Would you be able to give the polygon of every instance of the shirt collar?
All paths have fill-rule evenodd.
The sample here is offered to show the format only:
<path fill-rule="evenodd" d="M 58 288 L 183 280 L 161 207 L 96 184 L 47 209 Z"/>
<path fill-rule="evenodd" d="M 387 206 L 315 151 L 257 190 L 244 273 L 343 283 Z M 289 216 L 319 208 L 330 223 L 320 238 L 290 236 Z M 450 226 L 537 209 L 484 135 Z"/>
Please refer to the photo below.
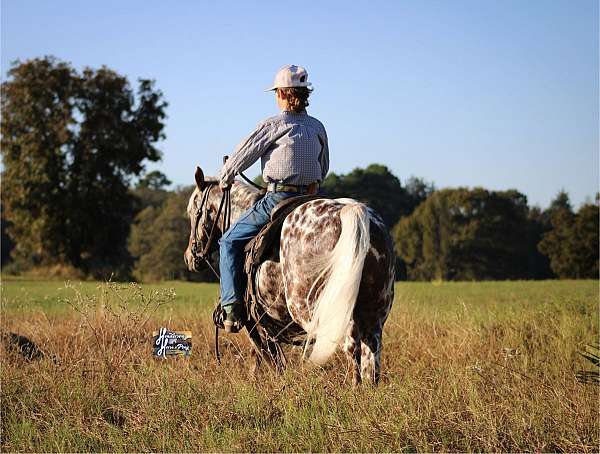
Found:
<path fill-rule="evenodd" d="M 283 109 L 282 114 L 295 115 L 305 115 L 307 114 L 306 109 L 304 109 L 300 112 L 296 112 L 289 110 L 284 110 Z"/>

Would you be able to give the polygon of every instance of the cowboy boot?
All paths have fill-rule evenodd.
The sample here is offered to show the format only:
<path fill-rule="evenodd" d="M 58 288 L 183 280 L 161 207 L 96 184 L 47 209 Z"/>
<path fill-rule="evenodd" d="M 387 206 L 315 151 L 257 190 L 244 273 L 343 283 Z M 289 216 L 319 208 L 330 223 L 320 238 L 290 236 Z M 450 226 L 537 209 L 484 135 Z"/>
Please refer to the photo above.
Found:
<path fill-rule="evenodd" d="M 235 303 L 222 308 L 225 312 L 225 318 L 223 322 L 225 333 L 236 333 L 240 331 L 243 326 L 245 311 L 243 305 L 239 303 Z"/>

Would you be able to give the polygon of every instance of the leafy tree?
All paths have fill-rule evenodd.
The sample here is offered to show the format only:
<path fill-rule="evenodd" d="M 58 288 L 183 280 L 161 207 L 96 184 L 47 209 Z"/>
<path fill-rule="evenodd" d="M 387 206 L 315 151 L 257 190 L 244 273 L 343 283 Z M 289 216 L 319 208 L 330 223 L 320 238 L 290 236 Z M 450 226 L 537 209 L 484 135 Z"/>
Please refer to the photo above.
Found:
<path fill-rule="evenodd" d="M 338 175 L 334 173 L 330 173 L 322 184 L 322 188 L 326 195 L 336 198 L 341 197 L 350 197 L 364 202 L 376 210 L 382 217 L 385 223 L 390 227 L 394 225 L 400 217 L 410 213 L 413 203 L 406 189 L 402 187 L 399 179 L 385 166 L 378 164 L 371 164 L 365 169 L 357 168 L 345 175 Z"/>
<path fill-rule="evenodd" d="M 168 198 L 171 192 L 163 189 L 154 189 L 147 187 L 138 187 L 130 191 L 134 199 L 133 210 L 136 215 L 143 210 L 148 207 L 160 208 Z"/>
<path fill-rule="evenodd" d="M 527 248 L 527 256 L 528 270 L 527 277 L 534 279 L 547 279 L 555 277 L 550 265 L 549 259 L 538 250 L 538 245 L 545 233 L 551 229 L 551 226 L 547 219 L 546 213 L 542 211 L 538 206 L 530 207 L 528 215 Z"/>
<path fill-rule="evenodd" d="M 469 189 L 458 188 L 436 191 L 409 216 L 400 221 L 393 232 L 398 256 L 406 263 L 408 278 L 418 280 L 444 279 L 449 280 L 507 279 L 527 276 L 527 202 L 525 196 L 516 191 L 490 192 L 482 188 Z"/>
<path fill-rule="evenodd" d="M 0 217 L 1 239 L 1 258 L 0 265 L 3 269 L 7 265 L 10 260 L 10 254 L 15 245 L 7 233 L 7 222 L 4 218 L 3 207 L 3 203 L 0 207 Z"/>
<path fill-rule="evenodd" d="M 577 265 L 574 275 L 577 277 L 599 279 L 599 222 L 600 212 L 598 204 L 586 204 L 581 207 L 578 212 L 574 229 L 574 246 L 578 254 L 579 259 Z"/>
<path fill-rule="evenodd" d="M 261 187 L 265 187 L 266 185 L 261 174 L 255 176 L 252 180 L 255 184 Z"/>
<path fill-rule="evenodd" d="M 135 260 L 134 276 L 140 281 L 173 279 L 196 280 L 214 280 L 208 272 L 189 274 L 184 263 L 183 256 L 190 234 L 190 222 L 186 213 L 187 203 L 193 188 L 185 188 L 173 193 L 169 193 L 164 203 L 159 206 L 149 206 L 145 208 L 136 216 L 129 240 L 129 249 Z"/>
<path fill-rule="evenodd" d="M 173 183 L 161 172 L 156 170 L 150 172 L 146 174 L 138 181 L 137 188 L 147 188 L 155 190 L 164 190 L 168 186 L 169 186 Z"/>
<path fill-rule="evenodd" d="M 598 205 L 592 204 L 583 205 L 577 213 L 573 213 L 570 204 L 562 204 L 551 212 L 551 221 L 552 229 L 543 235 L 543 238 L 538 247 L 540 251 L 549 258 L 552 270 L 561 278 L 598 278 L 598 272 L 599 241 L 598 237 L 599 221 L 599 210 Z"/>
<path fill-rule="evenodd" d="M 552 213 L 561 210 L 565 210 L 569 212 L 573 211 L 569 196 L 567 192 L 566 193 L 564 189 L 559 191 L 555 198 L 551 202 L 550 206 L 547 210 Z"/>
<path fill-rule="evenodd" d="M 418 177 L 412 176 L 407 181 L 405 187 L 408 195 L 410 199 L 411 205 L 410 214 L 435 191 L 435 187 L 433 183 L 428 183 L 423 179 Z"/>
<path fill-rule="evenodd" d="M 2 127 L 3 189 L 5 193 L 6 219 L 10 221 L 9 234 L 16 244 L 15 254 L 28 259 L 33 264 L 66 263 L 89 272 L 105 275 L 113 271 L 125 273 L 129 265 L 126 242 L 133 213 L 133 199 L 129 190 L 130 178 L 144 171 L 144 161 L 159 161 L 160 153 L 154 144 L 162 139 L 166 104 L 160 91 L 155 90 L 151 80 L 140 80 L 135 93 L 124 77 L 105 67 L 95 70 L 86 67 L 80 75 L 69 64 L 50 57 L 14 64 L 8 73 L 9 79 L 2 84 Z"/>
<path fill-rule="evenodd" d="M 131 192 L 134 198 L 134 212 L 136 215 L 147 207 L 152 207 L 157 208 L 161 207 L 168 198 L 171 193 L 164 187 L 171 185 L 171 181 L 160 171 L 153 171 L 141 177 L 135 188 Z"/>

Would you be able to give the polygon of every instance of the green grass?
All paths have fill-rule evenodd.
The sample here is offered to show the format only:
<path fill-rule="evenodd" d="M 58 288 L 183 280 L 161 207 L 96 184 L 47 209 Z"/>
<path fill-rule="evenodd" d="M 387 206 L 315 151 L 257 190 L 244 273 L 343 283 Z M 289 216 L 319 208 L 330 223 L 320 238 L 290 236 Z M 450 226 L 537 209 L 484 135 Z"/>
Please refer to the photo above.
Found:
<path fill-rule="evenodd" d="M 558 451 L 597 452 L 599 441 L 598 405 L 599 387 L 577 383 L 575 372 L 588 366 L 576 352 L 598 338 L 598 281 L 581 281 L 450 283 L 397 283 L 395 304 L 385 328 L 381 386 L 353 389 L 341 354 L 322 371 L 301 363 L 299 349 L 287 351 L 291 364 L 282 376 L 265 369 L 257 378 L 250 373 L 250 346 L 243 335 L 222 338 L 223 366 L 214 364 L 211 313 L 218 291 L 217 285 L 171 282 L 139 288 L 121 284 L 75 283 L 66 288 L 63 282 L 2 280 L 2 328 L 27 335 L 57 359 L 29 363 L 12 352 L 2 352 L 1 446 L 4 451 L 387 451 Z M 192 358 L 159 361 L 150 358 L 150 331 L 164 325 L 177 329 L 192 329 L 194 342 Z"/>
<path fill-rule="evenodd" d="M 40 280 L 4 279 L 2 283 L 2 300 L 3 308 L 6 314 L 23 314 L 37 311 L 49 315 L 68 315 L 73 309 L 64 301 L 73 299 L 77 291 L 87 295 L 97 295 L 103 287 L 105 283 L 97 282 L 44 281 Z M 181 282 L 177 281 L 170 282 L 166 281 L 159 284 L 143 284 L 143 291 L 147 294 L 158 290 L 171 289 L 175 290 L 175 297 L 169 301 L 170 305 L 161 308 L 159 312 L 164 315 L 191 316 L 199 310 L 203 313 L 213 308 L 218 296 L 218 286 L 214 284 Z M 114 283 L 121 288 L 126 288 L 128 284 Z"/>

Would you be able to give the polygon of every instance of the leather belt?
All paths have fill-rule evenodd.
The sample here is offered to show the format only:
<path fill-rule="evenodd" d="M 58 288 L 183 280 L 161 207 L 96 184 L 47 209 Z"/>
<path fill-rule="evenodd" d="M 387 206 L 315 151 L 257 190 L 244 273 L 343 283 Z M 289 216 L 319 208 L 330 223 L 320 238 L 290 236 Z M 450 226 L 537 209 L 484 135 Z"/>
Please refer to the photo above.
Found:
<path fill-rule="evenodd" d="M 276 183 L 268 183 L 267 188 L 267 192 L 289 192 L 306 193 L 308 190 L 308 185 L 295 185 Z"/>

